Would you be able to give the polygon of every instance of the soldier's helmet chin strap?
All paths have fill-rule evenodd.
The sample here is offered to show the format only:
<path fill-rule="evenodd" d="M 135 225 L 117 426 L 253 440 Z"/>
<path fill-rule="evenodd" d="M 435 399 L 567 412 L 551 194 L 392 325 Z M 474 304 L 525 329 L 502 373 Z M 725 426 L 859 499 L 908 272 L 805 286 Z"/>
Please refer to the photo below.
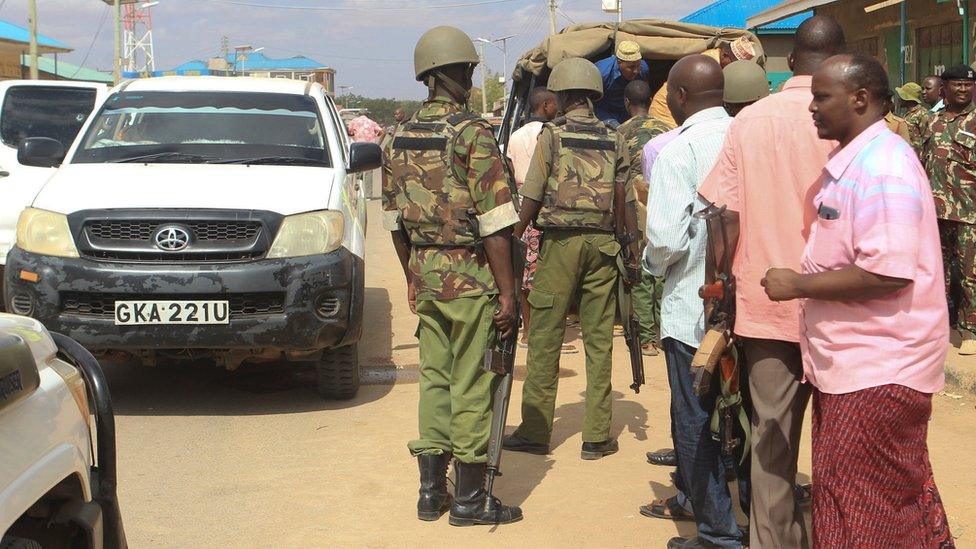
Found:
<path fill-rule="evenodd" d="M 434 99 L 436 92 L 436 83 L 439 79 L 444 88 L 445 88 L 458 100 L 466 107 L 471 95 L 471 90 L 465 88 L 441 71 L 435 70 L 430 73 L 427 77 L 427 85 L 429 92 L 428 99 Z"/>

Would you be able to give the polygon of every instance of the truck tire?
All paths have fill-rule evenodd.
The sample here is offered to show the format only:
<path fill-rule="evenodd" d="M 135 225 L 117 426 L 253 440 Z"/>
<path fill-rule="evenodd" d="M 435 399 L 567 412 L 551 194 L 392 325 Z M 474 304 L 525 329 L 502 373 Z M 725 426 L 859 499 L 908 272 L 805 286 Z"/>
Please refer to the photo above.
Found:
<path fill-rule="evenodd" d="M 316 365 L 318 393 L 324 398 L 338 400 L 347 400 L 353 398 L 358 392 L 360 385 L 360 376 L 358 356 L 358 344 L 353 344 L 347 346 L 325 350 Z"/>

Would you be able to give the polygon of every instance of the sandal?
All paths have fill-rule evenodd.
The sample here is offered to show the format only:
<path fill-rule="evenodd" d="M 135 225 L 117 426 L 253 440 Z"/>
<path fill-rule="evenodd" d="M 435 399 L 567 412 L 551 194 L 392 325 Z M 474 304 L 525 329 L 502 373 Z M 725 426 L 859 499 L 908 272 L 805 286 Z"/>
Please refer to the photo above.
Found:
<path fill-rule="evenodd" d="M 661 498 L 639 508 L 640 514 L 648 517 L 676 521 L 695 521 L 694 514 L 688 511 L 678 504 L 676 495 L 668 498 Z"/>
<path fill-rule="evenodd" d="M 647 343 L 643 345 L 642 344 L 641 349 L 642 355 L 647 356 L 657 356 L 661 353 L 657 345 L 653 343 Z"/>

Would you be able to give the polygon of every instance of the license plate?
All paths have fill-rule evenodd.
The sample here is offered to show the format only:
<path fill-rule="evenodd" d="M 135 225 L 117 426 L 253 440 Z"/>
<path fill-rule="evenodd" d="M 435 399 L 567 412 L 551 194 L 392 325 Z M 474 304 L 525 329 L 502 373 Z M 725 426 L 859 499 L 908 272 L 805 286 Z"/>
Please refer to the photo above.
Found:
<path fill-rule="evenodd" d="M 120 301 L 115 301 L 115 325 L 155 325 L 178 324 L 229 324 L 229 306 L 227 301 Z"/>

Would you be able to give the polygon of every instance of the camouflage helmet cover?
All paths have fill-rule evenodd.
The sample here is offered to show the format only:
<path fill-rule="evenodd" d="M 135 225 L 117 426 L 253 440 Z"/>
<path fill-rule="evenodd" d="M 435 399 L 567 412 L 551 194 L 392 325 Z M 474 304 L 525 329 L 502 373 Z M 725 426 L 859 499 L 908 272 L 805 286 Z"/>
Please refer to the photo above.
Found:
<path fill-rule="evenodd" d="M 422 35 L 415 46 L 414 61 L 416 79 L 420 82 L 429 71 L 449 65 L 463 63 L 478 64 L 480 60 L 477 52 L 469 36 L 459 29 L 448 26 L 440 26 L 431 29 Z"/>
<path fill-rule="evenodd" d="M 563 60 L 553 69 L 548 81 L 548 89 L 553 92 L 576 90 L 582 90 L 593 91 L 593 100 L 599 100 L 603 95 L 603 80 L 599 70 L 593 63 L 583 58 L 576 57 Z"/>
<path fill-rule="evenodd" d="M 724 102 L 734 104 L 751 103 L 770 95 L 769 85 L 766 74 L 763 68 L 753 61 L 749 60 L 739 60 L 731 63 L 723 69 L 723 73 L 725 81 L 723 98 Z"/>

